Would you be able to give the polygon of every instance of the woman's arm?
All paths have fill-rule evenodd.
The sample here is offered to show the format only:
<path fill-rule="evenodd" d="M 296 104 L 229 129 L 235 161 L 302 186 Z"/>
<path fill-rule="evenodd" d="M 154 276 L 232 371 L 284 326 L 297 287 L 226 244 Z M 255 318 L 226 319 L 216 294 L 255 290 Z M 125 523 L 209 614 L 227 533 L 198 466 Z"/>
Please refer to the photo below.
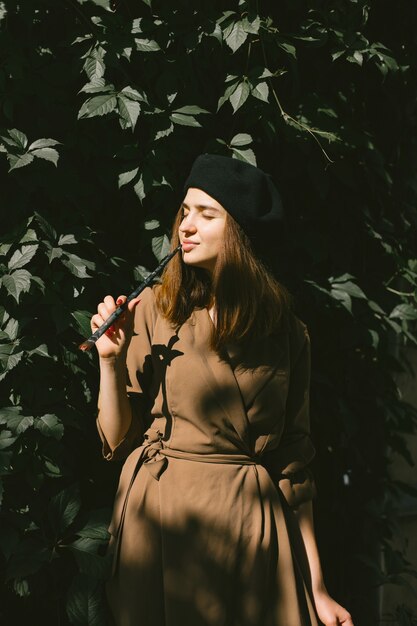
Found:
<path fill-rule="evenodd" d="M 309 500 L 300 504 L 297 509 L 294 510 L 297 518 L 302 535 L 307 554 L 311 573 L 313 594 L 314 593 L 322 591 L 326 591 L 323 575 L 321 567 L 318 549 L 315 536 L 313 516 L 313 505 L 312 500 Z"/>
<path fill-rule="evenodd" d="M 325 626 L 354 626 L 350 613 L 330 596 L 325 586 L 320 561 L 314 530 L 313 513 L 313 505 L 311 500 L 299 504 L 295 512 L 306 549 L 311 574 L 313 598 L 318 617 Z"/>
<path fill-rule="evenodd" d="M 131 407 L 128 396 L 126 392 L 126 361 L 122 358 L 108 358 L 104 359 L 100 359 L 100 388 L 98 400 L 98 421 L 103 434 L 111 450 L 117 447 L 129 429 L 132 419 L 132 414 Z"/>

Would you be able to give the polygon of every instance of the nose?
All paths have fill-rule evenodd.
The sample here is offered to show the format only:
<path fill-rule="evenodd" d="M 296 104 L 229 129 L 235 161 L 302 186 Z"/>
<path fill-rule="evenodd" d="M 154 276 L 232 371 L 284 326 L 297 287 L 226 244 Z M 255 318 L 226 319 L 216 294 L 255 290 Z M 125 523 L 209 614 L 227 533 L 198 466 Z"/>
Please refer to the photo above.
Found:
<path fill-rule="evenodd" d="M 180 224 L 179 228 L 180 232 L 185 233 L 189 232 L 190 233 L 195 233 L 196 231 L 197 230 L 190 212 L 187 216 L 184 217 Z"/>

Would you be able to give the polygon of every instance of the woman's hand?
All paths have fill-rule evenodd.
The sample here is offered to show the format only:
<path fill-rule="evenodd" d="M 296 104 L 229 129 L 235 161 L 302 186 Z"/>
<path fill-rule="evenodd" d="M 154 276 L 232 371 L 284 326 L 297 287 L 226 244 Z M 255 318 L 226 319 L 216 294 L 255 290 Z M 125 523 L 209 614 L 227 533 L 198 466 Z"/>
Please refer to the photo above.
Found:
<path fill-rule="evenodd" d="M 96 345 L 100 359 L 112 359 L 126 356 L 127 349 L 132 338 L 134 327 L 134 315 L 135 309 L 140 300 L 138 297 L 130 301 L 126 309 L 118 318 L 110 328 L 97 340 Z M 109 295 L 104 298 L 104 301 L 99 303 L 96 314 L 91 318 L 91 328 L 92 332 L 96 331 L 114 311 L 117 307 L 126 301 L 126 296 L 118 296 L 116 303 L 113 297 Z"/>
<path fill-rule="evenodd" d="M 329 595 L 326 591 L 321 591 L 314 594 L 314 600 L 318 617 L 325 626 L 354 626 L 351 616 L 348 611 L 341 606 L 333 599 Z"/>

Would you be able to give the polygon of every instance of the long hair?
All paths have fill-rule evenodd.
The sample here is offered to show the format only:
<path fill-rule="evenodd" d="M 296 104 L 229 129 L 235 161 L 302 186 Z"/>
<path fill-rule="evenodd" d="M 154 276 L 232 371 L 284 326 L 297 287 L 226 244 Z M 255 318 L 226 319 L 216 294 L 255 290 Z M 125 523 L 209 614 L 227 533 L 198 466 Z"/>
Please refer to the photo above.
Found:
<path fill-rule="evenodd" d="M 293 299 L 287 288 L 277 281 L 254 253 L 250 241 L 242 229 L 227 212 L 224 239 L 224 245 L 217 259 L 212 277 L 205 269 L 185 264 L 180 254 L 176 255 L 165 268 L 156 291 L 156 302 L 161 314 L 175 326 L 181 326 L 196 308 L 210 307 L 215 303 L 216 313 L 216 323 L 213 327 L 211 346 L 215 351 L 222 352 L 228 343 L 255 340 L 274 335 L 286 327 L 293 305 Z M 173 224 L 171 243 L 172 250 L 179 245 L 179 226 L 182 220 L 182 210 L 180 209 Z"/>

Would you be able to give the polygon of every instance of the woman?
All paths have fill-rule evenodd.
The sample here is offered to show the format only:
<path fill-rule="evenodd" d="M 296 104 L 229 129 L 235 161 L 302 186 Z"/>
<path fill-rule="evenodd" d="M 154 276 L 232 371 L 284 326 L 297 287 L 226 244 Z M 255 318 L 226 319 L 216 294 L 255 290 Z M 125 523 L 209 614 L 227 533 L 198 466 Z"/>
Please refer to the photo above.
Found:
<path fill-rule="evenodd" d="M 97 341 L 101 376 L 97 425 L 106 459 L 125 459 L 110 527 L 114 569 L 106 590 L 116 626 L 319 626 L 354 626 L 349 613 L 329 596 L 324 585 L 313 529 L 312 500 L 315 496 L 314 478 L 308 466 L 315 454 L 309 431 L 310 340 L 306 326 L 292 313 L 289 293 L 272 277 L 254 253 L 268 233 L 281 230 L 283 219 L 281 199 L 269 176 L 254 166 L 226 157 L 204 154 L 196 159 L 184 187 L 185 197 L 173 227 L 172 246 L 182 245 L 182 252 L 167 265 L 160 285 L 148 288 L 132 302 L 118 323 Z M 95 331 L 125 298 L 106 296 L 91 321 Z"/>

